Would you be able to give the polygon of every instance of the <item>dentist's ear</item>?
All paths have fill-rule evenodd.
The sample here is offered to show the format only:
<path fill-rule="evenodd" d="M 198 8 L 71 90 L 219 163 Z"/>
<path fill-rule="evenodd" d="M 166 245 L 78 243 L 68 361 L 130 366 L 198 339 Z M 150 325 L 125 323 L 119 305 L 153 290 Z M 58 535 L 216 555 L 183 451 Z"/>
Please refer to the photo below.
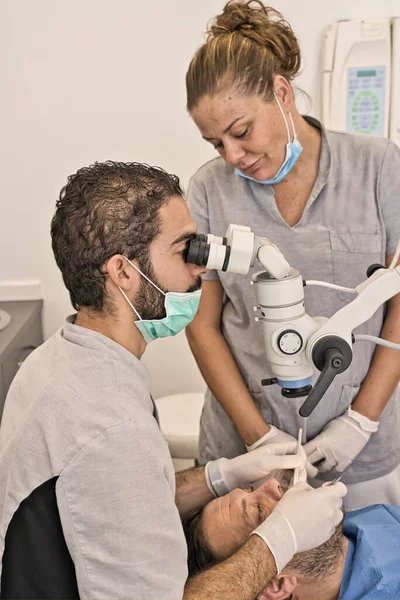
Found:
<path fill-rule="evenodd" d="M 279 574 L 257 595 L 257 600 L 285 600 L 289 598 L 295 589 L 297 585 L 297 577 L 294 575 L 289 575 Z"/>
<path fill-rule="evenodd" d="M 286 79 L 281 75 L 275 75 L 274 80 L 274 91 L 282 107 L 283 108 L 290 111 L 294 104 L 294 95 L 293 90 L 291 86 Z"/>
<path fill-rule="evenodd" d="M 110 279 L 116 286 L 121 287 L 125 292 L 130 292 L 140 284 L 140 275 L 129 263 L 123 255 L 118 254 L 111 257 L 103 266 L 102 271 L 108 275 Z"/>

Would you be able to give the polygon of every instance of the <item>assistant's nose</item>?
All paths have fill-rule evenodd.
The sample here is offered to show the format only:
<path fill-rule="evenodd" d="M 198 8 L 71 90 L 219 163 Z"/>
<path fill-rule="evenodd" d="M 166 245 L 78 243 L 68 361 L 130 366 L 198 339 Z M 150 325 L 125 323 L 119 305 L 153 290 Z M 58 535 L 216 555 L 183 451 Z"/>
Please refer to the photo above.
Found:
<path fill-rule="evenodd" d="M 246 153 L 241 144 L 234 140 L 226 142 L 224 146 L 224 154 L 225 160 L 229 163 L 234 166 L 238 166 L 243 159 L 245 157 Z"/>

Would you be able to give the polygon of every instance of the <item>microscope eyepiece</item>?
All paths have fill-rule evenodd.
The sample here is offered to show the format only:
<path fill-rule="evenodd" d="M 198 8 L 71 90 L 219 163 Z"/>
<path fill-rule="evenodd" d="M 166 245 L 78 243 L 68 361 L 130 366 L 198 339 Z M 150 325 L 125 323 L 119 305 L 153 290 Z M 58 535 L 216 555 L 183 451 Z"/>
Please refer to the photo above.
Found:
<path fill-rule="evenodd" d="M 194 264 L 198 266 L 204 266 L 211 270 L 212 269 L 226 271 L 230 265 L 231 247 L 227 245 L 227 239 L 222 237 L 211 235 L 198 234 L 197 236 L 188 242 L 185 258 L 185 262 Z"/>
<path fill-rule="evenodd" d="M 233 225 L 230 225 L 226 236 L 219 236 L 212 234 L 198 234 L 187 243 L 187 247 L 184 256 L 185 261 L 199 266 L 204 266 L 208 270 L 214 270 L 239 274 L 247 274 L 251 266 L 253 266 L 256 259 L 259 241 L 251 231 L 249 227 Z"/>
<path fill-rule="evenodd" d="M 198 266 L 206 266 L 208 260 L 210 249 L 210 245 L 207 241 L 207 236 L 203 234 L 198 234 L 197 236 L 188 242 L 185 258 L 185 262 L 188 263 L 194 264 Z"/>

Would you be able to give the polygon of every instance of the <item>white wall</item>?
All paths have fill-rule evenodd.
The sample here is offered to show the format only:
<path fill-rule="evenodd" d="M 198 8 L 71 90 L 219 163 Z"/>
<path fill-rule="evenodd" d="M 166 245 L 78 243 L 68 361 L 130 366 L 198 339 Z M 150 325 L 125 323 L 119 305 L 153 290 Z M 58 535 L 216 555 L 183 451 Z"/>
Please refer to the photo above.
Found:
<path fill-rule="evenodd" d="M 112 0 L 1 0 L 0 8 L 0 279 L 41 279 L 44 298 L 44 324 L 46 337 L 51 335 L 71 310 L 67 294 L 53 260 L 50 244 L 49 225 L 57 196 L 68 175 L 96 160 L 141 161 L 159 165 L 180 175 L 185 186 L 193 172 L 214 153 L 201 139 L 185 111 L 184 75 L 192 54 L 201 42 L 207 20 L 221 10 L 224 0 Z M 400 0 L 336 0 L 332 2 L 317 0 L 276 0 L 273 4 L 293 25 L 303 49 L 303 72 L 297 84 L 309 93 L 313 102 L 312 114 L 319 116 L 318 63 L 322 31 L 333 21 L 340 19 L 400 15 Z M 181 391 L 200 391 L 205 387 L 182 334 L 176 338 L 153 343 L 144 357 L 153 378 L 154 396 Z"/>

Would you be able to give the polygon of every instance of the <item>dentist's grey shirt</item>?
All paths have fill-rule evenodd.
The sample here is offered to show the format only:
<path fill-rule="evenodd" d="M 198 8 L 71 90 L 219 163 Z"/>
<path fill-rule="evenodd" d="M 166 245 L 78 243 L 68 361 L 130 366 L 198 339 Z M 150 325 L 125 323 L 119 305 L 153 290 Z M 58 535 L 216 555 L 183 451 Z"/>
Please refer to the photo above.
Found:
<path fill-rule="evenodd" d="M 185 539 L 175 502 L 175 475 L 168 448 L 155 419 L 147 369 L 139 360 L 121 346 L 100 334 L 68 323 L 28 358 L 13 382 L 7 398 L 0 433 L 0 555 L 2 559 L 1 598 L 39 598 L 130 599 L 141 600 L 181 598 L 187 576 Z"/>
<path fill-rule="evenodd" d="M 326 131 L 316 119 L 307 118 L 310 124 L 321 129 L 322 142 L 318 176 L 300 221 L 292 228 L 281 217 L 275 202 L 273 186 L 256 183 L 235 175 L 233 168 L 220 158 L 212 160 L 199 169 L 190 182 L 188 203 L 199 232 L 223 236 L 230 223 L 250 226 L 256 235 L 267 237 L 279 247 L 291 265 L 300 271 L 304 279 L 320 279 L 353 288 L 366 278 L 367 267 L 374 262 L 384 264 L 386 255 L 394 253 L 400 234 L 400 150 L 391 142 L 385 139 Z M 354 346 L 353 362 L 349 369 L 337 377 L 311 416 L 306 419 L 300 417 L 298 411 L 305 398 L 287 399 L 282 396 L 277 386 L 261 387 L 261 379 L 274 377 L 266 358 L 261 324 L 254 321 L 255 294 L 249 283 L 252 273 L 262 269 L 257 264 L 246 277 L 215 271 L 205 275 L 206 280 L 219 278 L 225 292 L 222 316 L 222 330 L 249 390 L 265 421 L 297 437 L 298 428 L 302 426 L 306 441 L 318 434 L 327 422 L 342 414 L 353 401 L 366 374 L 374 351 L 374 345 L 358 341 Z M 376 478 L 392 471 L 400 462 L 400 404 L 393 395 L 381 416 L 379 430 L 346 471 L 344 482 L 351 483 Z M 245 447 L 231 421 L 214 397 L 208 392 L 202 418 L 200 441 L 200 457 L 202 463 L 220 456 L 232 457 L 245 451 Z M 330 316 L 352 299 L 352 295 L 319 287 L 305 287 L 305 305 L 307 313 L 313 316 Z M 379 335 L 383 322 L 384 308 L 356 331 Z M 320 476 L 326 479 L 337 477 L 336 472 Z"/>

